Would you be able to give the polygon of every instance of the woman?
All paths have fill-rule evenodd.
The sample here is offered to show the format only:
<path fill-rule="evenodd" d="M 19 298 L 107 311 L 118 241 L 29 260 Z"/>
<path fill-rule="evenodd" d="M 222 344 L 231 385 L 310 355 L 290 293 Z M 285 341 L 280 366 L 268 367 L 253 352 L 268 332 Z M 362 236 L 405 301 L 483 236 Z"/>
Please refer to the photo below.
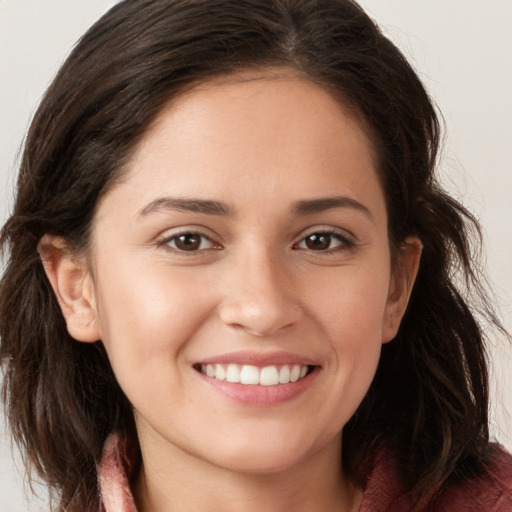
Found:
<path fill-rule="evenodd" d="M 124 1 L 115 6 L 84 36 L 51 85 L 31 125 L 21 166 L 15 210 L 2 231 L 2 244 L 10 253 L 1 286 L 0 323 L 8 413 L 13 434 L 40 475 L 60 494 L 59 510 L 256 510 L 468 510 L 509 510 L 511 506 L 511 457 L 488 441 L 486 368 L 483 335 L 469 303 L 454 284 L 453 268 L 458 265 L 475 289 L 477 305 L 499 326 L 479 284 L 469 242 L 478 224 L 465 209 L 440 189 L 433 175 L 439 141 L 438 119 L 423 86 L 397 49 L 384 37 L 356 3 L 345 1 Z"/>

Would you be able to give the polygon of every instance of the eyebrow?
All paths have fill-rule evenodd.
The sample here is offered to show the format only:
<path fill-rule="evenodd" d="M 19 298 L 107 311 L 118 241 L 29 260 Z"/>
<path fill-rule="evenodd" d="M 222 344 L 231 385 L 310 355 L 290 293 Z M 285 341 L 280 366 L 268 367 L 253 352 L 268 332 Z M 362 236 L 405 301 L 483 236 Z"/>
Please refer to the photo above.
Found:
<path fill-rule="evenodd" d="M 139 216 L 145 217 L 152 214 L 170 211 L 182 211 L 222 216 L 233 216 L 237 213 L 234 208 L 224 202 L 194 198 L 164 197 L 154 200 L 145 207 L 139 212 Z M 322 212 L 333 209 L 342 208 L 348 208 L 357 210 L 365 214 L 369 219 L 373 221 L 373 216 L 367 207 L 355 199 L 345 196 L 330 196 L 326 197 L 296 201 L 291 209 L 292 213 L 303 216 Z"/>
<path fill-rule="evenodd" d="M 348 208 L 357 210 L 365 214 L 370 220 L 374 220 L 372 213 L 367 207 L 355 199 L 345 196 L 328 196 L 330 197 L 317 198 L 309 200 L 301 200 L 294 204 L 293 211 L 299 215 L 306 215 L 318 213 L 331 209 L 342 208 Z"/>
<path fill-rule="evenodd" d="M 218 201 L 192 198 L 162 197 L 153 201 L 141 210 L 138 216 L 147 216 L 151 214 L 163 212 L 170 210 L 181 211 L 185 211 L 212 215 L 229 216 L 233 216 L 235 212 L 229 205 Z"/>

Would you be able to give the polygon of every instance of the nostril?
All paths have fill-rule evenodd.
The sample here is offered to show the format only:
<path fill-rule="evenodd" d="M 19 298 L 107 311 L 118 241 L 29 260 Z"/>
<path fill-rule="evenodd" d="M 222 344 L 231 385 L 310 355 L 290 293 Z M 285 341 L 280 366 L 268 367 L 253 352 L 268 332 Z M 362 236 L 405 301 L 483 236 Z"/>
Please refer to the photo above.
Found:
<path fill-rule="evenodd" d="M 220 318 L 223 323 L 238 330 L 242 329 L 249 335 L 260 338 L 270 337 L 282 332 L 296 324 L 301 314 L 299 306 L 290 302 L 284 301 L 277 303 L 271 303 L 263 297 L 259 300 L 245 301 L 235 301 L 228 303 L 222 304 L 219 309 Z"/>

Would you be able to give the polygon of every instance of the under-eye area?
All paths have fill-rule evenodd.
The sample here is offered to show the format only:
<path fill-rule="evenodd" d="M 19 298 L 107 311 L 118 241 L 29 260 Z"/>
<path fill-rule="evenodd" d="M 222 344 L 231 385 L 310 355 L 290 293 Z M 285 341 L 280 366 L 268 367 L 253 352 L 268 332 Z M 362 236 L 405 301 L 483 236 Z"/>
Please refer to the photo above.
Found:
<path fill-rule="evenodd" d="M 274 386 L 294 383 L 305 378 L 313 372 L 317 367 L 313 365 L 287 364 L 281 365 L 271 365 L 260 367 L 254 365 L 230 364 L 201 364 L 199 363 L 193 366 L 195 370 L 208 377 L 213 379 L 246 385 Z"/>

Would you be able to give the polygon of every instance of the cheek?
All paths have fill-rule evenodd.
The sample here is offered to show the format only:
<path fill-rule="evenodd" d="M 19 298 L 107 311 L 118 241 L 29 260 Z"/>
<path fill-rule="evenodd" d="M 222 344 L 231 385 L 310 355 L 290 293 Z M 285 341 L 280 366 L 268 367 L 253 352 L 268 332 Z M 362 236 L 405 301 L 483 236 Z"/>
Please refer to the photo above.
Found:
<path fill-rule="evenodd" d="M 347 397 L 353 397 L 347 401 L 353 403 L 353 411 L 363 398 L 375 374 L 380 356 L 382 344 L 382 335 L 385 322 L 389 282 L 388 260 L 384 259 L 371 262 L 366 268 L 345 268 L 335 279 L 325 280 L 323 289 L 324 293 L 318 293 L 312 299 L 315 316 L 331 346 L 336 384 L 333 388 L 339 390 L 338 394 L 333 393 L 333 407 L 339 406 L 334 400 L 346 401 Z"/>
<path fill-rule="evenodd" d="M 350 346 L 359 347 L 362 339 L 371 342 L 372 338 L 377 337 L 379 344 L 387 306 L 389 287 L 389 268 L 387 259 L 382 260 L 371 260 L 364 266 L 350 266 L 338 269 L 332 276 L 326 275 L 321 282 L 317 281 L 310 298 L 310 303 L 315 310 L 315 316 L 322 318 L 322 324 L 330 333 L 329 339 L 342 340 Z"/>
<path fill-rule="evenodd" d="M 207 294 L 197 289 L 197 283 L 187 275 L 173 273 L 167 267 L 153 264 L 136 268 L 125 268 L 121 265 L 106 266 L 105 271 L 97 278 L 101 285 L 97 291 L 98 317 L 102 338 L 115 373 L 120 382 L 128 378 L 134 379 L 138 375 L 145 377 L 160 375 L 159 369 L 166 368 L 178 358 L 181 350 L 208 314 L 210 299 Z"/>

